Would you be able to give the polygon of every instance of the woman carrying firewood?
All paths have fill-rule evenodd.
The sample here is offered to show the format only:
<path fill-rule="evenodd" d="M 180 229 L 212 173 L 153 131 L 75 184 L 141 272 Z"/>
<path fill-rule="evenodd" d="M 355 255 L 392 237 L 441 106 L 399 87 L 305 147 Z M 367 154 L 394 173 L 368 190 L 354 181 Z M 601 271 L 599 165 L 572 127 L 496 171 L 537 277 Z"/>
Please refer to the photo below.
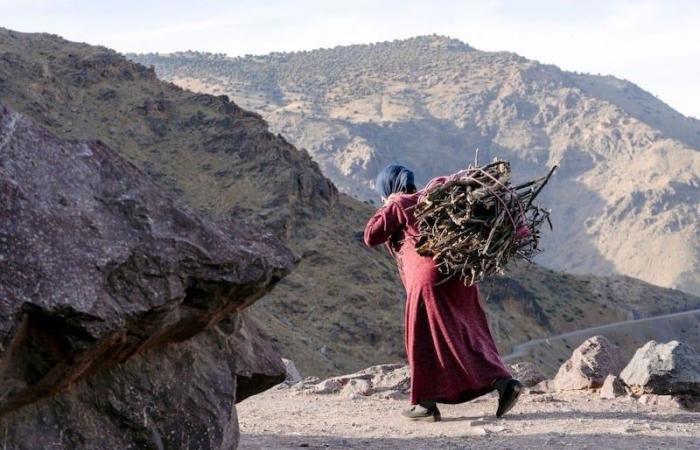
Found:
<path fill-rule="evenodd" d="M 477 285 L 466 286 L 458 277 L 448 279 L 440 273 L 432 257 L 419 255 L 416 249 L 419 237 L 418 225 L 413 212 L 420 196 L 415 187 L 413 173 L 404 167 L 390 164 L 377 177 L 376 188 L 385 203 L 369 221 L 364 232 L 364 243 L 369 246 L 385 244 L 396 259 L 401 279 L 407 293 L 405 308 L 405 346 L 411 374 L 411 407 L 402 413 L 405 417 L 415 420 L 438 421 L 442 419 L 436 403 L 460 403 L 474 399 L 496 389 L 500 395 L 496 414 L 499 418 L 514 406 L 523 386 L 513 378 L 501 359 L 489 329 L 486 316 L 481 304 Z M 432 186 L 439 184 L 441 179 L 431 181 Z"/>

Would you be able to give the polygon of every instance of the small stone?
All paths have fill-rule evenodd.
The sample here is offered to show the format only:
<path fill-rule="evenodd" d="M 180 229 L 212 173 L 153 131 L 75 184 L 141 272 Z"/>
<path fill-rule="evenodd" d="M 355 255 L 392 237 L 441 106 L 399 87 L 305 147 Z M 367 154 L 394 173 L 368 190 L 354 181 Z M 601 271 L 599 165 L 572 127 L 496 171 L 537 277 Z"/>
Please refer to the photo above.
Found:
<path fill-rule="evenodd" d="M 677 397 L 667 395 L 647 394 L 643 394 L 638 398 L 638 402 L 645 405 L 657 406 L 670 408 L 679 409 L 683 408 L 683 406 Z"/>
<path fill-rule="evenodd" d="M 342 385 L 340 381 L 334 378 L 330 378 L 320 382 L 313 388 L 313 393 L 318 394 L 329 394 L 336 393 L 340 391 L 342 387 Z"/>
<path fill-rule="evenodd" d="M 288 359 L 282 358 L 282 360 L 285 366 L 286 374 L 285 383 L 289 384 L 293 384 L 302 381 L 302 377 L 300 373 L 296 367 L 293 361 Z"/>
<path fill-rule="evenodd" d="M 622 396 L 626 394 L 625 388 L 621 380 L 617 376 L 613 375 L 608 375 L 605 379 L 602 387 L 600 391 L 600 397 L 604 399 L 614 399 L 618 397 Z"/>
<path fill-rule="evenodd" d="M 402 392 L 396 391 L 385 391 L 383 392 L 375 393 L 372 397 L 389 400 L 404 400 L 408 398 L 408 394 Z"/>
<path fill-rule="evenodd" d="M 294 391 L 299 391 L 314 388 L 316 384 L 320 382 L 320 379 L 317 377 L 308 377 L 292 385 L 290 389 Z"/>
<path fill-rule="evenodd" d="M 367 380 L 363 379 L 352 379 L 347 382 L 343 388 L 341 393 L 345 396 L 349 398 L 360 398 L 366 396 L 371 395 L 372 391 L 372 387 L 371 383 Z"/>

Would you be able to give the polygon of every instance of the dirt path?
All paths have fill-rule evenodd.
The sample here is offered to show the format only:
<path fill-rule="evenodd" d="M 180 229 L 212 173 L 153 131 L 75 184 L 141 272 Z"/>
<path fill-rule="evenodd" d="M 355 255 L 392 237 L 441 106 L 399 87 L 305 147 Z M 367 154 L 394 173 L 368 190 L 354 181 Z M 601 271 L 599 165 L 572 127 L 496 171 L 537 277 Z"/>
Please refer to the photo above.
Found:
<path fill-rule="evenodd" d="M 687 412 L 672 406 L 648 406 L 631 399 L 602 400 L 595 394 L 571 393 L 530 395 L 524 394 L 516 408 L 504 419 L 495 419 L 496 398 L 488 396 L 463 405 L 441 405 L 443 423 L 413 423 L 400 416 L 400 412 L 406 405 L 405 401 L 362 398 L 351 400 L 338 395 L 299 394 L 287 389 L 274 389 L 238 404 L 238 412 L 242 436 L 239 448 L 243 450 L 312 448 L 317 449 L 498 449 L 510 448 L 542 450 L 546 448 L 635 449 L 652 449 L 665 448 L 700 449 L 700 413 Z"/>
<path fill-rule="evenodd" d="M 554 341 L 575 338 L 582 341 L 597 334 L 605 334 L 606 331 L 617 330 L 621 327 L 635 324 L 650 323 L 681 317 L 696 315 L 700 316 L 700 309 L 696 309 L 688 311 L 673 313 L 650 317 L 611 323 L 604 325 L 577 330 L 549 337 L 536 339 L 514 346 L 511 353 L 503 357 L 503 360 L 507 362 L 522 357 L 528 356 L 530 350 L 543 344 L 549 344 Z"/>

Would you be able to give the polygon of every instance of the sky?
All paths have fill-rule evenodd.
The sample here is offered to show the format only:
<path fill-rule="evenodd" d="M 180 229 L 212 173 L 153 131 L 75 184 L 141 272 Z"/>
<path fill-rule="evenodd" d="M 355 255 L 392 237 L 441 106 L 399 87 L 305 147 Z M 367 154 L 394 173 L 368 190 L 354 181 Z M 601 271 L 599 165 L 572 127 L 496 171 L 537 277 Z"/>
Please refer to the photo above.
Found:
<path fill-rule="evenodd" d="M 423 1 L 367 0 L 323 1 L 247 0 L 235 1 L 127 0 L 115 1 L 81 0 L 0 0 L 0 26 L 19 31 L 55 33 L 71 40 L 103 45 L 124 52 L 168 52 L 184 50 L 195 50 L 225 53 L 232 56 L 333 47 L 339 45 L 384 41 L 434 33 L 457 38 L 480 50 L 509 51 L 568 70 L 598 74 L 609 74 L 632 81 L 687 116 L 700 117 L 700 0 L 437 0 Z"/>

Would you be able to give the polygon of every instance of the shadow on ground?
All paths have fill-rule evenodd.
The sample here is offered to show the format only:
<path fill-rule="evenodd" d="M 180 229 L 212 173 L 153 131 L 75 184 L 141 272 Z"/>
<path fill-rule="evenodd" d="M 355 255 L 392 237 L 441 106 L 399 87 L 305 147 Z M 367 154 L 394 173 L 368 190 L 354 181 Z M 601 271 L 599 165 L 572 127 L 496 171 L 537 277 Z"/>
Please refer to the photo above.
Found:
<path fill-rule="evenodd" d="M 312 449 L 363 449 L 386 450 L 390 449 L 413 450 L 428 450 L 443 449 L 447 450 L 466 449 L 534 449 L 540 450 L 544 448 L 609 449 L 633 449 L 637 450 L 666 448 L 681 449 L 700 449 L 700 437 L 685 437 L 669 436 L 661 437 L 641 435 L 637 433 L 631 433 L 627 435 L 599 434 L 581 434 L 567 435 L 556 433 L 533 435 L 505 436 L 499 435 L 471 436 L 465 431 L 465 437 L 437 438 L 347 438 L 335 436 L 301 436 L 254 434 L 242 435 L 239 450 L 261 450 L 265 449 L 286 450 L 305 448 Z"/>

